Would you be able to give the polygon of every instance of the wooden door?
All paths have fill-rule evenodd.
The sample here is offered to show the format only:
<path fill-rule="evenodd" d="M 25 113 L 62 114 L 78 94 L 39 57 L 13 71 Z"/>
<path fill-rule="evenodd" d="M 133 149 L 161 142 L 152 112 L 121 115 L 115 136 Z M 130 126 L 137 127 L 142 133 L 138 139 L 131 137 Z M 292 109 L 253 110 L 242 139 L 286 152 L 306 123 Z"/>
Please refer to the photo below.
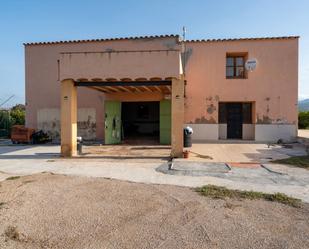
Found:
<path fill-rule="evenodd" d="M 105 144 L 119 144 L 121 141 L 121 102 L 119 101 L 105 101 Z"/>

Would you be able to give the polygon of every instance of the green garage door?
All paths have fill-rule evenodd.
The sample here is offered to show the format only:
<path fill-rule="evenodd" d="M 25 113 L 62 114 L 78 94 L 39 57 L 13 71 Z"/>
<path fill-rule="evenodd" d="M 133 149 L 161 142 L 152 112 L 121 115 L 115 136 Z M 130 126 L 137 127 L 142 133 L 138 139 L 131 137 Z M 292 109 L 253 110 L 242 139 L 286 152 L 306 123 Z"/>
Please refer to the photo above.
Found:
<path fill-rule="evenodd" d="M 119 101 L 105 101 L 105 144 L 119 144 L 121 141 L 121 102 Z"/>
<path fill-rule="evenodd" d="M 171 101 L 169 100 L 164 100 L 160 101 L 160 144 L 171 144 Z"/>

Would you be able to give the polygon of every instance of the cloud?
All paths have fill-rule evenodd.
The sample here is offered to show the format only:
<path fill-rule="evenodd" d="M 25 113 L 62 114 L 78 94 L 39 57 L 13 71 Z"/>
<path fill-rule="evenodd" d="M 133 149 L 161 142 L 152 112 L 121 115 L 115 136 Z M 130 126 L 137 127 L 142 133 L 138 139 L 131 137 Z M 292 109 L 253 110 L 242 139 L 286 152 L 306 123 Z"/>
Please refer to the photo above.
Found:
<path fill-rule="evenodd" d="M 299 94 L 298 96 L 299 100 L 309 99 L 309 94 Z"/>

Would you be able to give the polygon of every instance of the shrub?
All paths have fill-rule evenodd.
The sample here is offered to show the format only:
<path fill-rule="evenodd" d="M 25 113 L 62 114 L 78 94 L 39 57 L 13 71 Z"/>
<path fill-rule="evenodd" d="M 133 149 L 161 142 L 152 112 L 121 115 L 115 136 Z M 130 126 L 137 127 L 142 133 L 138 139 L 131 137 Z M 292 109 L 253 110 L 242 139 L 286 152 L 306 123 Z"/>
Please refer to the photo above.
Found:
<path fill-rule="evenodd" d="M 21 104 L 17 104 L 19 105 L 16 105 L 10 109 L 6 109 L 0 110 L 0 137 L 9 137 L 11 130 L 12 126 L 15 125 L 24 125 L 25 123 L 25 106 Z"/>
<path fill-rule="evenodd" d="M 11 125 L 12 127 L 12 121 L 8 110 L 0 110 L 0 137 L 5 137 L 9 136 Z"/>
<path fill-rule="evenodd" d="M 17 105 L 16 105 L 11 108 L 10 115 L 14 125 L 24 125 L 25 123 L 25 106 L 20 104 L 19 104 Z"/>
<path fill-rule="evenodd" d="M 299 112 L 298 119 L 298 128 L 301 129 L 309 129 L 309 111 L 305 111 L 303 112 Z"/>

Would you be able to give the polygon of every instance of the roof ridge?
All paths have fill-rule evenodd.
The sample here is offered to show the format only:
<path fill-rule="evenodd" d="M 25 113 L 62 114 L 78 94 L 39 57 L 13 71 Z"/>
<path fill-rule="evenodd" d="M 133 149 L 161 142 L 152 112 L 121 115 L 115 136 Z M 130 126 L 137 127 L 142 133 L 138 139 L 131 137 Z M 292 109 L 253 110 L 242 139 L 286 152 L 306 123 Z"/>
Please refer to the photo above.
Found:
<path fill-rule="evenodd" d="M 111 41 L 129 40 L 146 39 L 165 38 L 172 38 L 174 37 L 179 39 L 179 35 L 171 34 L 167 35 L 160 35 L 140 36 L 123 37 L 115 38 L 105 38 L 93 39 L 89 39 L 69 40 L 59 41 L 35 42 L 23 43 L 24 46 L 33 45 L 47 45 L 58 44 L 75 43 L 92 42 Z"/>

